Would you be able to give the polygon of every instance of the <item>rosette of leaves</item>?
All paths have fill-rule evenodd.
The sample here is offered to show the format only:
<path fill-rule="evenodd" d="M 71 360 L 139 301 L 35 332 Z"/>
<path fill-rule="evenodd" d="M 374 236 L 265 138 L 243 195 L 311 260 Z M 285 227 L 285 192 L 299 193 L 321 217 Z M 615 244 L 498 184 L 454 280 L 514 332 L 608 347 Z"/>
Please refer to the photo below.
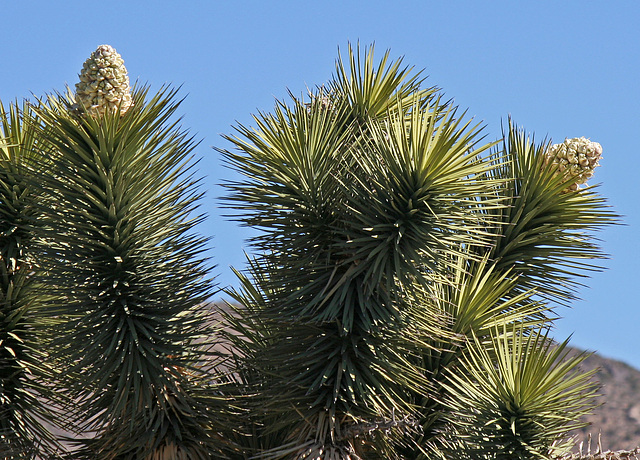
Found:
<path fill-rule="evenodd" d="M 215 419 L 208 414 L 217 404 L 208 389 L 210 378 L 202 369 L 213 332 L 206 304 L 213 286 L 203 253 L 206 241 L 193 230 L 202 217 L 196 213 L 200 194 L 192 170 L 194 141 L 171 120 L 178 107 L 175 90 L 165 88 L 150 97 L 146 88 L 133 91 L 133 103 L 126 112 L 109 110 L 78 114 L 72 97 L 51 96 L 38 109 L 54 166 L 51 173 L 41 179 L 46 198 L 43 208 L 47 229 L 41 251 L 46 267 L 46 284 L 54 297 L 49 309 L 66 320 L 63 334 L 57 342 L 57 351 L 74 377 L 67 382 L 69 395 L 77 402 L 76 423 L 81 431 L 93 435 L 82 442 L 74 458 L 129 459 L 197 459 L 216 458 Z"/>
<path fill-rule="evenodd" d="M 594 187 L 577 190 L 568 190 L 577 181 L 574 175 L 559 174 L 557 163 L 549 161 L 550 143 L 546 141 L 538 143 L 510 121 L 500 150 L 506 161 L 494 170 L 496 177 L 503 180 L 501 188 L 495 192 L 504 197 L 506 206 L 498 210 L 499 220 L 503 223 L 498 228 L 489 256 L 500 270 L 513 270 L 519 278 L 519 291 L 534 289 L 538 295 L 550 301 L 564 304 L 576 298 L 576 290 L 583 285 L 579 282 L 588 274 L 603 269 L 597 261 L 606 257 L 595 238 L 596 232 L 616 222 L 619 218 L 608 206 L 604 197 L 598 195 Z M 596 156 L 601 147 L 591 145 Z"/>
<path fill-rule="evenodd" d="M 438 398 L 423 400 L 424 430 L 416 442 L 425 448 L 417 458 L 429 458 L 433 455 L 453 456 L 451 445 L 441 450 L 444 433 L 460 424 L 450 413 L 451 409 L 460 410 L 463 405 L 455 404 L 455 397 L 448 397 L 452 379 L 459 390 L 470 381 L 466 359 L 469 347 L 476 347 L 484 357 L 490 356 L 496 365 L 518 351 L 513 349 L 515 342 L 495 332 L 516 323 L 522 336 L 540 336 L 540 328 L 548 328 L 555 318 L 554 305 L 567 303 L 575 298 L 580 279 L 600 267 L 589 260 L 603 259 L 604 255 L 596 243 L 594 232 L 616 221 L 617 216 L 608 209 L 605 200 L 590 189 L 566 192 L 576 177 L 559 174 L 555 164 L 548 162 L 548 142 L 538 144 L 510 122 L 502 144 L 496 151 L 491 177 L 495 179 L 496 195 L 504 206 L 488 206 L 486 212 L 497 217 L 501 224 L 487 229 L 496 234 L 490 248 L 469 246 L 470 254 L 459 257 L 457 267 L 443 267 L 443 271 L 454 283 L 434 283 L 431 296 L 439 299 L 440 308 L 451 318 L 452 331 L 465 338 L 440 352 L 425 353 L 424 368 L 433 378 Z M 565 398 L 566 407 L 565 418 L 554 427 L 553 436 L 538 437 L 537 451 L 521 458 L 537 458 L 545 450 L 548 459 L 557 452 L 567 452 L 568 445 L 559 443 L 587 408 L 582 402 L 582 394 L 563 383 L 577 363 L 573 367 L 561 366 L 547 378 L 547 385 L 555 385 L 557 399 Z M 520 361 L 527 369 L 544 367 L 552 352 L 543 340 L 530 342 L 536 346 L 524 348 Z M 538 405 L 529 408 L 527 416 L 531 424 L 545 425 L 548 413 Z M 468 426 L 482 426 L 487 420 L 472 420 L 474 416 L 471 409 L 467 416 Z M 483 457 L 479 449 L 468 458 L 497 458 L 488 449 Z M 504 340 L 503 347 L 495 348 L 492 344 L 496 340 Z M 499 442 L 483 431 L 488 443 Z M 578 382 L 582 389 L 589 387 L 586 379 Z M 492 404 L 501 404 L 496 394 Z M 517 443 L 519 434 L 513 434 L 513 442 Z"/>
<path fill-rule="evenodd" d="M 489 342 L 473 337 L 469 346 L 455 367 L 450 368 L 445 406 L 450 410 L 445 417 L 449 420 L 448 429 L 443 435 L 449 441 L 444 453 L 448 458 L 509 460 L 514 459 L 555 459 L 567 454 L 574 445 L 567 433 L 585 425 L 578 419 L 593 409 L 597 386 L 589 379 L 596 371 L 583 372 L 578 365 L 588 356 L 584 354 L 571 356 L 566 349 L 568 340 L 558 344 L 549 339 L 549 330 L 531 330 L 515 324 L 510 328 L 504 326 L 494 329 L 489 337 Z"/>
<path fill-rule="evenodd" d="M 62 399 L 53 388 L 58 376 L 58 367 L 50 357 L 52 332 L 57 322 L 43 307 L 46 294 L 38 277 L 40 270 L 35 241 L 39 236 L 40 214 L 38 206 L 42 193 L 32 183 L 38 169 L 47 167 L 48 161 L 38 153 L 34 116 L 29 104 L 25 102 L 21 107 L 13 103 L 6 109 L 0 102 L 0 458 L 33 459 L 36 455 L 53 456 L 61 448 L 47 426 L 64 424 L 64 417 L 59 416 Z"/>
<path fill-rule="evenodd" d="M 567 192 L 569 185 L 575 182 L 575 178 L 558 173 L 556 166 L 548 161 L 548 142 L 537 143 L 509 121 L 502 144 L 495 148 L 490 176 L 495 187 L 495 197 L 503 206 L 495 206 L 495 201 L 489 201 L 485 213 L 496 217 L 498 225 L 487 227 L 487 231 L 494 234 L 490 246 L 467 246 L 468 252 L 457 257 L 455 265 L 443 266 L 440 270 L 450 282 L 436 282 L 429 287 L 427 295 L 438 300 L 440 310 L 451 319 L 451 329 L 458 337 L 457 341 L 438 344 L 444 350 L 425 353 L 422 367 L 432 378 L 436 397 L 417 399 L 423 419 L 423 430 L 415 442 L 422 448 L 420 453 L 402 450 L 406 458 L 428 458 L 439 455 L 452 456 L 451 448 L 441 450 L 446 425 L 455 427 L 457 422 L 448 416 L 451 409 L 446 403 L 451 379 L 465 378 L 466 364 L 458 362 L 475 341 L 490 348 L 496 333 L 492 329 L 518 324 L 524 335 L 537 334 L 540 328 L 549 327 L 555 318 L 554 307 L 574 300 L 581 280 L 591 271 L 602 269 L 592 261 L 605 258 L 595 239 L 595 232 L 616 221 L 617 216 L 607 208 L 606 201 L 591 189 Z M 567 417 L 576 421 L 586 408 L 578 404 L 579 394 L 566 387 Z M 538 351 L 522 358 L 529 367 L 540 366 L 546 355 Z M 503 354 L 491 353 L 494 360 L 507 359 L 512 342 L 499 349 Z M 545 411 L 531 411 L 527 416 L 544 424 Z M 562 371 L 552 374 L 558 389 L 564 389 Z M 544 439 L 550 449 L 554 440 L 549 437 Z M 564 424 L 566 432 L 572 428 L 573 423 Z M 559 429 L 557 441 L 562 438 Z"/>

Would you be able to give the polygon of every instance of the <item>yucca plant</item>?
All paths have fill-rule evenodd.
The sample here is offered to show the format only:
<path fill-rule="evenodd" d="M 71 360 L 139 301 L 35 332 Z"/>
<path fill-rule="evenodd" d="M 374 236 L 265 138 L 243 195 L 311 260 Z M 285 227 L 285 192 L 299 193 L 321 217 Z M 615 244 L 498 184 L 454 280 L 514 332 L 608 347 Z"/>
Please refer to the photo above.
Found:
<path fill-rule="evenodd" d="M 433 88 L 422 89 L 422 80 L 399 62 L 389 63 L 388 52 L 376 65 L 372 50 L 350 50 L 347 66 L 338 58 L 335 77 L 305 97 L 292 97 L 292 103 L 278 102 L 273 113 L 254 117 L 255 127 L 238 126 L 236 136 L 228 136 L 236 150 L 221 150 L 229 165 L 245 177 L 228 185 L 227 203 L 238 220 L 261 231 L 252 241 L 257 253 L 239 291 L 230 292 L 240 306 L 227 316 L 231 331 L 228 338 L 236 351 L 233 373 L 245 390 L 239 392 L 252 418 L 236 434 L 239 458 L 294 459 L 456 458 L 450 435 L 458 422 L 485 423 L 479 408 L 463 407 L 452 399 L 465 382 L 479 383 L 473 364 L 487 357 L 492 367 L 518 354 L 518 364 L 527 369 L 549 369 L 557 355 L 544 334 L 554 317 L 552 300 L 566 303 L 575 297 L 576 278 L 597 267 L 582 260 L 602 257 L 591 232 L 616 219 L 593 190 L 576 187 L 589 172 L 560 166 L 567 154 L 545 142 L 538 145 L 511 123 L 499 142 L 482 143 L 483 127 L 474 124 Z M 562 437 L 586 408 L 576 400 L 592 393 L 586 375 L 579 374 L 566 386 L 560 382 L 574 371 L 580 360 L 556 365 L 547 385 L 557 390 L 555 401 L 566 398 L 567 417 L 547 425 L 549 409 L 534 404 L 527 416 L 539 429 L 535 445 L 521 458 L 549 458 L 562 450 Z M 517 424 L 512 431 L 479 431 L 472 440 L 492 459 L 507 436 L 528 441 Z M 488 387 L 500 379 L 486 380 L 478 394 L 501 406 L 504 393 Z M 591 170 L 597 162 L 582 162 Z"/>
<path fill-rule="evenodd" d="M 593 240 L 593 231 L 616 220 L 592 187 L 580 188 L 598 165 L 602 147 L 584 138 L 567 139 L 562 144 L 538 143 L 511 122 L 498 142 L 483 142 L 484 130 L 399 61 L 389 62 L 389 52 L 376 64 L 372 50 L 350 49 L 346 66 L 340 57 L 330 82 L 254 118 L 257 127 L 238 126 L 233 151 L 221 150 L 229 165 L 245 177 L 228 185 L 227 204 L 242 223 L 259 229 L 247 274 L 238 272 L 240 288 L 228 290 L 235 303 L 222 311 L 228 352 L 224 363 L 212 362 L 216 333 L 205 305 L 214 287 L 202 251 L 207 240 L 195 234 L 199 193 L 192 169 L 193 140 L 172 119 L 178 107 L 175 90 L 131 89 L 121 55 L 104 44 L 85 62 L 75 93 L 53 95 L 35 105 L 1 110 L 0 181 L 2 248 L 0 321 L 0 453 L 9 458 L 54 457 L 59 446 L 43 424 L 62 424 L 69 418 L 81 434 L 73 459 L 384 459 L 473 458 L 565 458 L 571 443 L 566 434 L 592 406 L 595 388 L 577 368 L 583 357 L 571 357 L 547 335 L 558 305 L 574 300 L 579 278 L 600 267 L 589 260 L 604 257 Z"/>
<path fill-rule="evenodd" d="M 146 87 L 131 90 L 121 57 L 110 46 L 100 46 L 85 63 L 75 95 L 52 95 L 35 109 L 40 121 L 40 135 L 47 140 L 46 152 L 53 166 L 39 177 L 43 218 L 39 255 L 45 270 L 42 279 L 52 297 L 47 311 L 65 321 L 55 346 L 56 356 L 65 364 L 68 375 L 66 391 L 75 402 L 75 424 L 85 436 L 73 458 L 173 460 L 216 458 L 215 420 L 207 414 L 216 400 L 208 389 L 210 377 L 203 371 L 213 332 L 206 304 L 214 286 L 203 253 L 206 240 L 196 235 L 194 228 L 203 216 L 196 214 L 200 193 L 192 171 L 194 141 L 171 120 L 178 108 L 175 90 L 164 88 L 152 96 Z"/>
<path fill-rule="evenodd" d="M 0 458 L 30 459 L 39 454 L 53 456 L 60 447 L 55 438 L 49 431 L 48 426 L 64 424 L 61 408 L 62 399 L 54 390 L 59 370 L 49 354 L 49 345 L 57 320 L 48 316 L 45 307 L 46 292 L 38 279 L 40 268 L 35 248 L 41 222 L 38 204 L 42 193 L 31 183 L 38 170 L 46 167 L 48 160 L 39 155 L 33 114 L 29 104 L 11 103 L 7 110 L 0 102 Z"/>

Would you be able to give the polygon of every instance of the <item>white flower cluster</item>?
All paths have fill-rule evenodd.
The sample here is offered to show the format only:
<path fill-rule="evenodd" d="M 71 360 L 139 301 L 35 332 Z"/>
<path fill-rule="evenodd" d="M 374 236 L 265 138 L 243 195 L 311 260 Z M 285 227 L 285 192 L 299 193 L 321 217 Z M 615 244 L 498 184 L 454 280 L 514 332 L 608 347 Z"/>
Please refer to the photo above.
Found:
<path fill-rule="evenodd" d="M 333 107 L 333 102 L 331 99 L 331 92 L 327 90 L 322 86 L 317 93 L 313 93 L 310 89 L 308 92 L 308 95 L 310 99 L 310 102 L 304 104 L 308 111 L 310 111 L 313 105 L 318 101 L 321 109 L 331 110 Z"/>
<path fill-rule="evenodd" d="M 131 95 L 128 75 L 122 57 L 110 45 L 100 45 L 85 62 L 79 76 L 80 80 L 76 85 L 76 102 L 81 110 L 93 116 L 99 116 L 108 111 L 115 112 L 120 108 L 121 115 L 125 113 L 133 104 Z"/>
<path fill-rule="evenodd" d="M 600 144 L 596 142 L 592 142 L 588 139 L 584 137 L 579 138 L 565 139 L 564 143 L 551 145 L 545 154 L 545 165 L 551 163 L 557 165 L 557 170 L 559 174 L 563 174 L 565 177 L 575 179 L 575 182 L 567 189 L 573 191 L 578 189 L 580 184 L 584 184 L 587 180 L 593 176 L 595 168 L 599 166 L 599 161 L 602 154 L 602 148 Z"/>

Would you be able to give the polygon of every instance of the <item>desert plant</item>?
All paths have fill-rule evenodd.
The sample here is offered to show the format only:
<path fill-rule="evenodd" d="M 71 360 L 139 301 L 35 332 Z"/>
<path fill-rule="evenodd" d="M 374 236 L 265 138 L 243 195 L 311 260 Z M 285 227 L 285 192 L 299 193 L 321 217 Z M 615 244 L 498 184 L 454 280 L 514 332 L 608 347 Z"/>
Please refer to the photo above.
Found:
<path fill-rule="evenodd" d="M 243 394 L 247 410 L 255 415 L 245 426 L 246 455 L 271 459 L 455 458 L 449 436 L 458 422 L 481 423 L 480 410 L 454 403 L 454 390 L 462 391 L 464 382 L 478 382 L 473 365 L 486 357 L 489 368 L 518 354 L 518 362 L 524 369 L 548 369 L 555 356 L 544 333 L 554 318 L 555 301 L 567 303 L 575 297 L 576 278 L 597 267 L 582 260 L 602 257 L 590 233 L 616 219 L 591 188 L 579 189 L 583 180 L 561 164 L 560 149 L 545 142 L 538 145 L 510 122 L 500 142 L 482 143 L 483 127 L 474 125 L 434 88 L 421 89 L 422 80 L 399 62 L 389 63 L 388 52 L 376 66 L 372 50 L 349 49 L 348 65 L 338 58 L 335 77 L 305 97 L 291 96 L 292 103 L 278 102 L 273 112 L 254 117 L 255 127 L 237 126 L 237 136 L 227 136 L 236 149 L 221 150 L 229 165 L 245 178 L 228 184 L 227 203 L 239 221 L 262 231 L 251 241 L 257 252 L 239 291 L 230 292 L 242 306 L 229 316 L 231 342 L 236 344 L 234 376 L 253 389 Z M 586 375 L 574 374 L 579 359 L 556 365 L 547 385 L 558 390 L 555 401 L 565 398 L 567 411 L 523 458 L 548 458 L 561 452 L 563 429 L 569 430 L 586 407 L 578 401 L 593 394 Z M 534 404 L 526 416 L 543 431 L 553 409 Z M 478 394 L 501 406 L 504 394 L 489 386 L 499 380 L 487 380 Z M 482 431 L 474 439 L 480 445 L 501 445 L 493 433 Z M 527 437 L 518 424 L 499 435 L 512 436 L 513 444 Z M 560 382 L 572 374 L 571 386 Z M 497 458 L 489 448 L 484 458 Z"/>
<path fill-rule="evenodd" d="M 178 107 L 175 90 L 164 88 L 151 97 L 147 88 L 131 89 L 121 57 L 109 45 L 100 46 L 85 63 L 75 95 L 52 95 L 37 106 L 41 136 L 47 140 L 47 152 L 53 166 L 39 178 L 42 201 L 43 224 L 39 254 L 44 271 L 43 281 L 52 297 L 48 310 L 66 321 L 55 344 L 56 356 L 66 364 L 69 375 L 66 391 L 76 404 L 76 424 L 80 431 L 92 435 L 81 443 L 73 458 L 128 459 L 201 459 L 215 457 L 216 449 L 212 440 L 215 422 L 207 413 L 212 400 L 207 389 L 209 378 L 202 368 L 213 332 L 206 304 L 214 286 L 203 254 L 205 239 L 196 235 L 193 227 L 203 219 L 196 212 L 200 194 L 192 170 L 194 141 L 171 119 Z"/>
<path fill-rule="evenodd" d="M 218 338 L 207 304 L 214 287 L 203 252 L 206 240 L 195 233 L 200 192 L 193 171 L 193 139 L 172 120 L 179 106 L 174 89 L 131 88 L 121 55 L 103 44 L 86 60 L 74 93 L 54 94 L 31 106 L 0 108 L 0 250 L 0 454 L 16 459 L 59 455 L 57 442 L 44 425 L 70 422 L 87 438 L 79 440 L 73 458 L 120 460 L 249 459 L 342 460 L 459 458 L 490 459 L 569 458 L 566 434 L 593 405 L 595 386 L 577 369 L 583 357 L 571 358 L 548 337 L 557 306 L 574 300 L 580 279 L 600 266 L 590 260 L 604 257 L 592 233 L 617 219 L 592 187 L 583 187 L 599 164 L 602 146 L 585 138 L 538 143 L 510 121 L 498 142 L 485 142 L 484 130 L 403 63 L 389 61 L 388 51 L 377 64 L 372 49 L 349 48 L 348 62 L 338 59 L 334 77 L 327 83 L 253 118 L 257 127 L 238 126 L 232 150 L 219 150 L 243 179 L 227 183 L 226 203 L 240 222 L 259 230 L 247 273 L 237 272 L 241 286 L 227 291 L 235 301 L 222 311 L 226 350 L 220 363 L 211 349 Z"/>

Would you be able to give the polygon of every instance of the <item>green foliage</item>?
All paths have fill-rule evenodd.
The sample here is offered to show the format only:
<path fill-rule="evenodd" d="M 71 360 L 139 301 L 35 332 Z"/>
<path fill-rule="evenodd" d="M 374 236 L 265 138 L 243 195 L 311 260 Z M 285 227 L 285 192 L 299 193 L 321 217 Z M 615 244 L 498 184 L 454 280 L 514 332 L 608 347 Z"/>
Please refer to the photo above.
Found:
<path fill-rule="evenodd" d="M 40 271 L 34 249 L 40 215 L 37 206 L 40 194 L 31 182 L 37 168 L 45 167 L 47 161 L 39 156 L 33 128 L 34 123 L 30 107 L 26 103 L 22 108 L 12 103 L 7 110 L 0 103 L 0 457 L 15 458 L 19 455 L 32 459 L 38 451 L 52 455 L 59 445 L 44 423 L 52 425 L 64 423 L 64 418 L 55 415 L 54 409 L 62 403 L 51 385 L 58 379 L 58 369 L 49 358 L 50 329 L 56 325 L 56 320 L 47 316 L 43 306 L 46 295 L 37 276 Z"/>
<path fill-rule="evenodd" d="M 214 285 L 203 252 L 207 240 L 195 234 L 200 194 L 193 170 L 193 140 L 173 119 L 178 108 L 175 90 L 165 88 L 151 96 L 146 88 L 105 93 L 111 60 L 86 64 L 90 106 L 73 95 L 53 95 L 38 104 L 0 110 L 0 455 L 11 459 L 62 456 L 46 425 L 70 426 L 91 438 L 78 440 L 73 458 L 120 460 L 252 459 L 275 460 L 436 459 L 547 459 L 563 457 L 572 444 L 565 436 L 592 407 L 596 389 L 578 366 L 585 356 L 571 356 L 548 337 L 557 306 L 574 300 L 579 282 L 604 256 L 594 241 L 594 232 L 617 219 L 591 186 L 580 190 L 556 163 L 545 158 L 550 142 L 537 143 L 511 122 L 498 142 L 485 142 L 485 131 L 409 68 L 385 55 L 376 63 L 373 49 L 350 49 L 346 63 L 339 57 L 334 77 L 326 84 L 254 118 L 255 127 L 237 126 L 232 150 L 218 150 L 243 179 L 227 184 L 226 205 L 241 224 L 258 229 L 247 273 L 237 272 L 240 288 L 227 290 L 234 302 L 219 310 L 221 325 L 215 326 L 207 306 Z M 97 51 L 117 60 L 120 82 L 128 81 L 121 57 L 106 44 Z"/>
<path fill-rule="evenodd" d="M 463 412 L 452 395 L 478 379 L 471 364 L 474 351 L 487 360 L 486 367 L 497 366 L 500 359 L 518 353 L 518 364 L 539 376 L 556 358 L 543 332 L 554 318 L 552 300 L 572 300 L 577 277 L 596 267 L 583 261 L 602 257 L 590 233 L 616 219 L 591 189 L 565 193 L 568 181 L 543 161 L 548 143 L 537 145 L 511 123 L 501 143 L 481 143 L 484 131 L 438 95 L 436 88 L 420 89 L 422 80 L 399 62 L 388 63 L 388 52 L 376 66 L 372 50 L 350 50 L 347 67 L 339 58 L 334 79 L 303 98 L 292 97 L 291 104 L 279 101 L 272 114 L 262 113 L 254 118 L 255 127 L 237 126 L 237 136 L 228 136 L 236 150 L 221 150 L 228 164 L 245 178 L 228 184 L 227 202 L 239 221 L 262 231 L 251 241 L 259 254 L 251 261 L 248 276 L 241 275 L 242 290 L 230 292 L 241 306 L 226 317 L 231 329 L 227 337 L 237 351 L 231 366 L 240 387 L 238 402 L 253 416 L 236 434 L 237 442 L 258 459 L 455 458 L 450 437 L 459 423 L 485 423 L 481 410 Z M 567 416 L 550 422 L 555 406 L 543 410 L 544 397 L 526 409 L 537 434 L 521 423 L 508 433 L 481 432 L 489 439 L 470 458 L 486 447 L 486 458 L 496 458 L 489 446 L 508 445 L 494 437 L 503 436 L 532 443 L 526 458 L 545 458 L 562 451 L 563 443 L 553 448 L 587 406 L 577 401 L 590 390 L 587 376 L 577 374 L 568 386 L 561 382 L 579 362 L 556 366 L 548 379 L 549 405 L 566 398 Z M 499 406 L 506 394 L 493 387 L 499 379 L 483 381 L 479 396 Z M 519 333 L 504 332 L 517 323 Z M 531 338 L 524 347 L 515 338 Z"/>
<path fill-rule="evenodd" d="M 41 178 L 40 186 L 45 197 L 42 208 L 45 223 L 39 255 L 46 270 L 44 279 L 53 298 L 48 305 L 49 314 L 65 318 L 64 328 L 55 344 L 56 355 L 67 364 L 68 390 L 76 402 L 77 423 L 83 432 L 97 432 L 95 439 L 85 441 L 81 458 L 122 459 L 155 458 L 163 452 L 174 452 L 169 458 L 208 459 L 211 448 L 206 392 L 208 376 L 196 366 L 204 360 L 203 351 L 213 334 L 205 305 L 212 287 L 202 255 L 205 240 L 194 235 L 193 228 L 203 217 L 193 215 L 200 195 L 191 173 L 193 141 L 169 119 L 176 112 L 175 91 L 163 90 L 147 100 L 146 88 L 133 93 L 133 106 L 126 114 L 80 115 L 72 108 L 73 101 L 60 96 L 52 97 L 36 109 L 41 121 L 40 134 L 47 139 L 47 151 L 53 162 L 52 172 Z"/>
<path fill-rule="evenodd" d="M 450 368 L 445 406 L 451 410 L 446 415 L 449 431 L 444 434 L 450 444 L 448 448 L 450 454 L 462 459 L 525 459 L 558 457 L 567 452 L 571 445 L 570 441 L 559 442 L 567 431 L 582 426 L 576 419 L 592 409 L 595 388 L 587 382 L 595 370 L 583 375 L 576 367 L 586 358 L 585 354 L 571 357 L 565 349 L 568 341 L 555 345 L 546 333 L 530 332 L 520 325 L 507 329 L 506 325 L 492 331 L 490 344 L 480 341 L 475 337 L 455 367 Z M 456 367 L 461 367 L 465 370 L 461 372 Z"/>
<path fill-rule="evenodd" d="M 586 272 L 601 269 L 597 265 L 586 263 L 584 259 L 603 259 L 604 255 L 594 241 L 593 232 L 614 221 L 616 216 L 607 208 L 605 199 L 596 194 L 593 187 L 586 188 L 577 193 L 568 193 L 564 190 L 574 181 L 557 175 L 554 164 L 545 165 L 544 154 L 549 146 L 548 141 L 537 144 L 520 129 L 510 123 L 508 131 L 504 136 L 502 151 L 506 161 L 503 166 L 495 169 L 495 175 L 504 181 L 504 187 L 498 191 L 503 198 L 505 206 L 499 210 L 499 221 L 503 224 L 496 236 L 490 256 L 499 269 L 513 269 L 515 274 L 520 276 L 520 290 L 535 289 L 540 296 L 556 301 L 565 302 L 575 298 L 576 278 L 584 276 Z"/>
<path fill-rule="evenodd" d="M 230 164 L 247 176 L 246 182 L 229 184 L 231 205 L 242 212 L 240 221 L 266 231 L 253 242 L 262 251 L 261 260 L 253 266 L 263 271 L 258 289 L 269 296 L 256 313 L 262 322 L 270 325 L 269 348 L 255 364 L 264 373 L 278 369 L 267 388 L 280 423 L 294 434 L 299 458 L 325 450 L 369 457 L 371 453 L 356 454 L 362 447 L 354 439 L 365 426 L 413 415 L 408 393 L 426 393 L 427 380 L 417 367 L 427 337 L 445 337 L 444 322 L 430 305 L 412 306 L 412 288 L 428 285 L 443 262 L 454 257 L 465 244 L 482 245 L 486 236 L 484 214 L 480 212 L 478 196 L 485 196 L 485 205 L 491 201 L 491 181 L 472 181 L 473 176 L 486 174 L 490 164 L 480 157 L 492 144 L 478 145 L 478 128 L 456 117 L 456 109 L 434 97 L 434 90 L 416 91 L 416 79 L 396 63 L 386 67 L 386 55 L 377 69 L 372 66 L 372 55 L 366 57 L 362 74 L 359 59 L 351 55 L 351 77 L 338 64 L 338 78 L 312 96 L 310 103 L 295 99 L 292 109 L 280 103 L 273 114 L 256 118 L 258 129 L 237 128 L 245 139 L 232 138 L 240 153 L 223 152 Z M 252 300 L 239 298 L 244 305 Z"/>

